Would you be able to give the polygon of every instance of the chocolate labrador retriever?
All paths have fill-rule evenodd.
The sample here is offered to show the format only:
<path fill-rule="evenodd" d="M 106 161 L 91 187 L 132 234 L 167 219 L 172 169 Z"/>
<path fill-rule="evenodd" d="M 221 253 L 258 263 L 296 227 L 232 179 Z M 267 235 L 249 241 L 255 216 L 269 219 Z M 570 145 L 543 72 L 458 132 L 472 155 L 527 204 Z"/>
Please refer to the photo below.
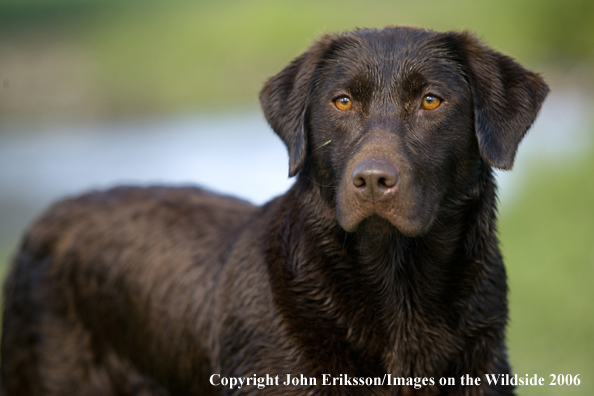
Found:
<path fill-rule="evenodd" d="M 504 333 L 507 319 L 506 276 L 496 235 L 496 189 L 492 168 L 511 169 L 518 145 L 535 118 L 549 90 L 543 79 L 464 32 L 439 33 L 422 29 L 397 27 L 324 36 L 264 85 L 259 97 L 267 120 L 289 149 L 290 176 L 298 176 L 291 190 L 261 207 L 194 188 L 118 188 L 63 201 L 46 212 L 28 232 L 5 285 L 1 365 L 4 391 L 9 396 L 50 395 L 512 395 L 515 389 L 501 378 L 509 374 Z"/>

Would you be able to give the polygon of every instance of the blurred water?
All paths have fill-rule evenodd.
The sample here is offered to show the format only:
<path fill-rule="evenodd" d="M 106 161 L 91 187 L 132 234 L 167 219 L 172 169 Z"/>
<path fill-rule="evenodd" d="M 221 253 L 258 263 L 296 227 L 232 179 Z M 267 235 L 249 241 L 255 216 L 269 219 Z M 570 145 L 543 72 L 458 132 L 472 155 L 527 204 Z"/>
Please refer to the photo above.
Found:
<path fill-rule="evenodd" d="M 94 124 L 73 124 L 54 125 L 0 124 L 0 247 L 13 245 L 26 226 L 50 203 L 62 197 L 91 189 L 104 188 L 119 184 L 147 185 L 152 184 L 196 184 L 221 192 L 238 196 L 260 204 L 285 191 L 293 181 L 287 178 L 288 164 L 286 150 L 279 138 L 275 136 L 259 113 L 212 116 L 180 116 L 156 120 L 143 120 Z M 527 176 L 526 168 L 535 161 L 556 161 L 561 164 L 582 154 L 590 145 L 588 101 L 578 92 L 554 93 L 546 102 L 539 118 L 521 145 L 514 170 L 510 172 L 499 172 L 500 194 L 503 207 L 522 187 L 522 179 Z"/>
<path fill-rule="evenodd" d="M 41 210 L 55 199 L 93 189 L 101 189 L 120 184 L 146 185 L 153 184 L 184 185 L 199 185 L 221 192 L 238 196 L 260 204 L 288 189 L 292 182 L 288 177 L 286 149 L 259 114 L 255 113 L 216 117 L 200 116 L 179 116 L 174 118 L 94 124 L 74 124 L 55 126 L 38 126 L 14 125 L 0 133 L 0 246 L 13 241 Z"/>

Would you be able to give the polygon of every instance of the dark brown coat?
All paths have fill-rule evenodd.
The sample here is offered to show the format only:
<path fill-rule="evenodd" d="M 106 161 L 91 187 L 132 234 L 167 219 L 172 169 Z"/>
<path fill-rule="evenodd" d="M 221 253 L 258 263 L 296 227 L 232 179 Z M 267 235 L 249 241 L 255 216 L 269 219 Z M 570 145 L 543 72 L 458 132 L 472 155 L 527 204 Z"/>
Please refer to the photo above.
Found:
<path fill-rule="evenodd" d="M 260 96 L 268 122 L 288 146 L 291 174 L 298 177 L 289 192 L 258 208 L 242 201 L 192 188 L 119 188 L 64 201 L 48 210 L 27 234 L 5 286 L 1 372 L 6 395 L 419 395 L 512 395 L 511 386 L 488 386 L 483 375 L 510 373 L 503 336 L 507 319 L 506 276 L 496 238 L 494 168 L 511 169 L 519 142 L 535 118 L 549 89 L 540 77 L 464 33 L 441 33 L 411 28 L 388 28 L 325 36 L 265 84 Z M 228 388 L 209 384 L 211 374 L 229 377 L 304 375 L 317 378 L 317 385 Z M 322 386 L 321 374 L 373 377 L 434 378 L 434 386 Z M 461 375 L 483 378 L 481 386 L 460 386 Z M 456 386 L 438 386 L 439 377 L 454 377 Z M 422 103 L 434 100 L 440 104 L 432 110 Z"/>

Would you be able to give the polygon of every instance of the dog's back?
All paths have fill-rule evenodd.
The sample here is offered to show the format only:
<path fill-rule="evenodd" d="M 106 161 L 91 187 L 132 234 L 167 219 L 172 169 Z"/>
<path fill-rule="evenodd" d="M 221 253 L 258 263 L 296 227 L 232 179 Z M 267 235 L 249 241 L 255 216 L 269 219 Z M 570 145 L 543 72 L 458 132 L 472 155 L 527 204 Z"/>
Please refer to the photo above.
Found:
<path fill-rule="evenodd" d="M 142 389 L 155 395 L 164 392 L 151 380 L 141 375 L 133 365 L 113 351 L 121 346 L 139 355 L 131 357 L 148 365 L 164 365 L 150 368 L 166 373 L 171 368 L 168 357 L 187 355 L 187 349 L 181 355 L 170 349 L 171 341 L 160 344 L 159 337 L 172 338 L 181 350 L 190 346 L 184 341 L 192 334 L 195 348 L 196 332 L 208 343 L 208 329 L 188 329 L 175 325 L 192 316 L 198 318 L 209 313 L 198 311 L 209 304 L 189 306 L 183 302 L 212 297 L 210 289 L 228 251 L 229 241 L 254 210 L 253 206 L 244 201 L 212 194 L 195 188 L 119 188 L 90 194 L 58 203 L 45 213 L 31 229 L 18 254 L 6 284 L 2 347 L 2 378 L 11 395 L 43 394 L 48 391 L 53 394 L 138 394 Z M 110 346 L 104 345 L 102 334 L 110 339 Z M 194 353 L 195 358 L 205 357 L 204 353 Z M 210 367 L 210 361 L 198 363 Z"/>

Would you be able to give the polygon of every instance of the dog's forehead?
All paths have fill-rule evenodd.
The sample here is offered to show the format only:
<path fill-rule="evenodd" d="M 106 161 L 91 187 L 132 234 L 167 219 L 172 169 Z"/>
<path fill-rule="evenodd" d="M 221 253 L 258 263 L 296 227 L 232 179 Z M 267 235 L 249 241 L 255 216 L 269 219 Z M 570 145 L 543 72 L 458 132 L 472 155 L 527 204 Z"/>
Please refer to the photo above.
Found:
<path fill-rule="evenodd" d="M 337 38 L 334 46 L 334 50 L 327 64 L 337 76 L 343 75 L 350 78 L 364 79 L 373 79 L 379 84 L 408 77 L 412 74 L 419 73 L 426 75 L 443 72 L 447 70 L 453 71 L 458 67 L 443 44 L 441 38 L 443 34 L 416 28 L 390 28 L 382 30 L 361 30 Z"/>

